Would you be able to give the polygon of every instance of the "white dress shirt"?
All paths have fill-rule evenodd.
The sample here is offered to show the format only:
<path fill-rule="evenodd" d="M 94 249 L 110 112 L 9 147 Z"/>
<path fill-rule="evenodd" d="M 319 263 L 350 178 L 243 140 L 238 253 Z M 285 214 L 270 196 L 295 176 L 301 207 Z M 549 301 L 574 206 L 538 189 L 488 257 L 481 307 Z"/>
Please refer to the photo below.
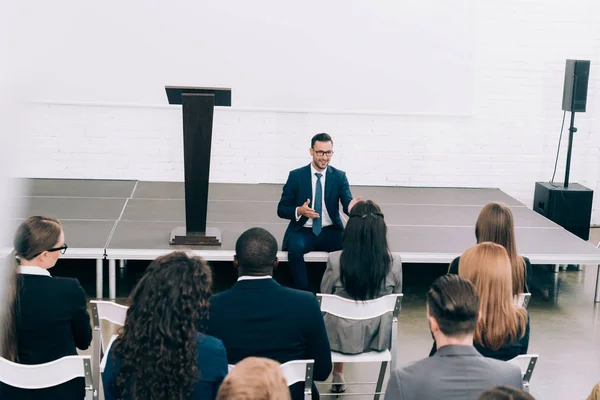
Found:
<path fill-rule="evenodd" d="M 311 202 L 309 205 L 310 208 L 314 209 L 315 203 L 315 198 L 317 179 L 315 173 L 321 173 L 322 175 L 320 179 L 322 188 L 322 208 L 320 216 L 322 224 L 321 223 L 322 228 L 332 225 L 332 221 L 328 213 L 327 208 L 325 202 L 325 184 L 327 168 L 320 172 L 316 170 L 311 161 L 310 168 L 311 166 L 312 197 Z M 312 228 L 313 223 L 313 219 L 309 218 L 303 226 L 307 228 Z M 296 208 L 296 220 L 298 221 L 301 217 L 298 213 L 298 208 Z"/>
<path fill-rule="evenodd" d="M 48 270 L 40 267 L 34 266 L 20 266 L 19 269 L 19 273 L 24 274 L 32 275 L 36 275 L 51 276 Z"/>
<path fill-rule="evenodd" d="M 256 276 L 252 276 L 244 275 L 239 277 L 238 277 L 237 281 L 249 280 L 253 280 L 266 279 L 272 278 L 272 276 L 270 275 Z"/>

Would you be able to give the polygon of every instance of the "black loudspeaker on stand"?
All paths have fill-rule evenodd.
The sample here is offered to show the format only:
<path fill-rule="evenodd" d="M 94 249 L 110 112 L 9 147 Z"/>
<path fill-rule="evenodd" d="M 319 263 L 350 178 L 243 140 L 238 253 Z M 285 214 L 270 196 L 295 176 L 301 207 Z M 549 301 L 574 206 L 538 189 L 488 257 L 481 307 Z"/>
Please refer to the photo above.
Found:
<path fill-rule="evenodd" d="M 572 153 L 573 136 L 577 129 L 574 125 L 575 112 L 586 112 L 587 95 L 590 67 L 590 60 L 567 60 L 566 62 L 562 109 L 571 113 L 564 183 L 542 182 L 536 182 L 535 188 L 533 209 L 577 236 L 585 240 L 589 239 L 590 220 L 592 207 L 593 191 L 579 184 L 569 184 L 570 165 Z"/>

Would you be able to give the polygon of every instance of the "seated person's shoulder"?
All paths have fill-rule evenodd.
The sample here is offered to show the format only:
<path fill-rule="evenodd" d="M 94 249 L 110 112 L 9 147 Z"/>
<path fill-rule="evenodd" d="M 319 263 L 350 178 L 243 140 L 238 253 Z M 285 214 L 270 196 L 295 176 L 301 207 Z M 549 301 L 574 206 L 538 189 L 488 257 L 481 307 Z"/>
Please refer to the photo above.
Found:
<path fill-rule="evenodd" d="M 66 293 L 78 295 L 82 294 L 85 295 L 85 293 L 81 285 L 78 280 L 74 278 L 62 277 L 54 277 L 51 279 L 51 283 L 54 288 L 62 293 Z"/>
<path fill-rule="evenodd" d="M 316 297 L 313 293 L 284 286 L 280 286 L 277 291 L 277 295 L 283 300 L 294 300 L 298 302 L 307 303 L 311 303 L 318 304 Z"/>
<path fill-rule="evenodd" d="M 428 377 L 433 370 L 436 359 L 429 357 L 424 359 L 423 359 L 396 370 L 397 374 L 397 378 L 404 380 L 409 380 L 413 381 Z"/>
<path fill-rule="evenodd" d="M 498 373 L 504 373 L 508 375 L 514 374 L 520 376 L 521 376 L 521 370 L 519 366 L 505 361 L 490 358 L 486 357 L 483 357 L 483 361 L 487 364 L 490 370 L 494 370 Z"/>
<path fill-rule="evenodd" d="M 204 354 L 214 352 L 215 354 L 219 354 L 225 351 L 225 348 L 221 340 L 214 337 L 210 335 L 198 333 L 197 338 L 198 347 Z"/>
<path fill-rule="evenodd" d="M 296 176 L 301 174 L 306 171 L 307 167 L 306 165 L 301 167 L 300 167 L 290 171 L 290 176 Z"/>
<path fill-rule="evenodd" d="M 345 175 L 345 172 L 342 170 L 336 168 L 332 166 L 328 166 L 328 168 L 331 172 L 331 173 L 337 177 L 341 177 Z"/>

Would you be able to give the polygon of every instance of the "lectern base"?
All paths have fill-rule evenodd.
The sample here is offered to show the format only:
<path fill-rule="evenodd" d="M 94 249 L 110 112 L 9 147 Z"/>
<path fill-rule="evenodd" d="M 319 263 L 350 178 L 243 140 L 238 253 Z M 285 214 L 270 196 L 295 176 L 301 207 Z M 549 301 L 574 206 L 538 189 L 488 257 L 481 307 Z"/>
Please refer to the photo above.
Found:
<path fill-rule="evenodd" d="M 177 227 L 171 232 L 169 244 L 174 245 L 192 245 L 215 246 L 221 246 L 221 231 L 217 228 L 207 228 L 206 233 L 198 232 L 186 232 L 186 227 Z"/>

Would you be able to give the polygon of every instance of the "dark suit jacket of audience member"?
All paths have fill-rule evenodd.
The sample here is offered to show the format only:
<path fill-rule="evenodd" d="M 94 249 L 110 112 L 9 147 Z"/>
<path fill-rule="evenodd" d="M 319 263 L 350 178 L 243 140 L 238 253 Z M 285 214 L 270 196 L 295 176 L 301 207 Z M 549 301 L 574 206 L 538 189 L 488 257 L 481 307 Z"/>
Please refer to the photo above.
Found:
<path fill-rule="evenodd" d="M 238 281 L 232 288 L 211 297 L 211 303 L 208 333 L 222 340 L 225 346 L 230 364 L 234 364 L 249 356 L 264 357 L 283 363 L 293 360 L 314 359 L 314 379 L 320 382 L 328 378 L 332 367 L 330 347 L 323 319 L 318 302 L 314 294 L 284 287 L 271 278 Z M 296 384 L 292 389 L 292 398 L 303 398 L 303 384 Z"/>
<path fill-rule="evenodd" d="M 225 348 L 220 340 L 207 335 L 198 334 L 197 341 L 198 356 L 197 365 L 200 372 L 200 379 L 194 386 L 190 400 L 204 400 L 215 399 L 220 385 L 228 372 L 228 363 Z M 106 367 L 102 377 L 105 396 L 105 400 L 119 399 L 114 385 L 121 368 L 121 359 L 114 359 L 114 354 L 112 348 L 109 352 Z"/>
<path fill-rule="evenodd" d="M 290 222 L 284 236 L 282 248 L 286 251 L 289 234 L 302 228 L 308 219 L 302 215 L 297 222 L 295 217 L 296 208 L 303 205 L 307 199 L 311 199 L 309 207 L 314 208 L 312 201 L 313 196 L 312 191 L 312 187 L 311 164 L 297 169 L 290 172 L 287 181 L 283 188 L 281 198 L 278 204 L 277 213 L 280 218 L 290 219 Z M 337 169 L 329 165 L 326 170 L 324 193 L 324 204 L 335 228 L 343 231 L 343 224 L 339 214 L 339 205 L 341 200 L 344 214 L 349 214 L 348 207 L 352 199 L 352 195 L 350 190 L 349 185 L 345 172 Z"/>
<path fill-rule="evenodd" d="M 92 329 L 84 290 L 76 279 L 38 275 L 20 274 L 21 288 L 18 298 L 18 316 L 16 320 L 18 343 L 18 364 L 41 364 L 56 360 L 65 356 L 77 355 L 76 347 L 83 350 L 88 348 L 92 339 Z M 0 386 L 0 399 L 83 399 L 85 395 L 85 384 L 83 378 L 78 378 L 53 388 L 34 390 L 21 390 L 4 385 Z"/>
<path fill-rule="evenodd" d="M 440 399 L 457 400 L 477 400 L 481 392 L 498 385 L 506 385 L 522 389 L 522 378 L 521 371 L 518 366 L 482 357 L 472 346 L 449 345 L 441 348 L 435 356 L 421 360 L 399 370 L 392 371 L 385 394 L 385 399 L 420 400 L 436 400 Z"/>
<path fill-rule="evenodd" d="M 526 281 L 524 282 L 523 293 L 529 293 L 532 287 L 532 267 L 530 261 L 527 257 L 521 257 L 524 259 L 526 268 L 525 267 Z M 448 273 L 454 274 L 458 274 L 458 268 L 460 257 L 457 257 L 451 262 Z"/>
<path fill-rule="evenodd" d="M 503 361 L 507 361 L 521 354 L 527 354 L 530 334 L 530 320 L 528 315 L 525 334 L 522 338 L 511 344 L 507 342 L 499 349 L 494 351 L 484 346 L 477 344 L 474 345 L 478 352 L 485 357 L 491 358 Z M 430 357 L 436 353 L 436 344 L 434 341 L 433 347 L 430 353 Z"/>

